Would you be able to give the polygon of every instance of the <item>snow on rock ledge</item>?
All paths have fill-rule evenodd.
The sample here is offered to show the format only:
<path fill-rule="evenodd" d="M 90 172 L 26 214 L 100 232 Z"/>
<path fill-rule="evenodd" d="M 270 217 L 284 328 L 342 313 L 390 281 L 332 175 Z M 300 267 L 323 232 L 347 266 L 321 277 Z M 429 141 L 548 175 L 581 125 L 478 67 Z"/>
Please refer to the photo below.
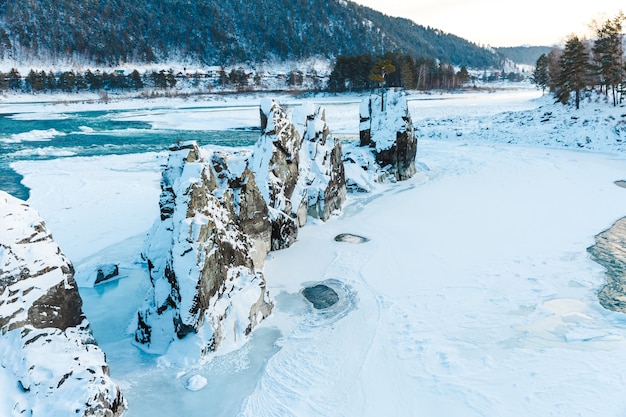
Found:
<path fill-rule="evenodd" d="M 254 172 L 262 194 L 268 206 L 272 223 L 272 249 L 277 250 L 289 247 L 297 238 L 298 228 L 306 225 L 307 215 L 324 220 L 328 219 L 333 212 L 341 209 L 346 197 L 345 177 L 340 142 L 332 137 L 325 121 L 324 111 L 320 107 L 306 104 L 296 111 L 293 121 L 277 103 L 270 99 L 263 99 L 260 108 L 262 135 L 254 148 L 250 163 L 251 170 Z"/>
<path fill-rule="evenodd" d="M 73 275 L 74 269 L 54 241 L 38 213 L 23 202 L 0 191 L 0 362 L 1 366 L 0 383 L 4 392 L 0 393 L 0 415 L 64 416 L 68 415 L 89 416 L 120 416 L 125 409 L 125 401 L 118 386 L 110 379 L 104 353 L 96 344 L 87 321 L 82 311 L 82 303 Z"/>
<path fill-rule="evenodd" d="M 360 143 L 362 147 L 374 148 L 376 161 L 379 166 L 398 180 L 405 180 L 411 178 L 416 172 L 415 161 L 417 146 L 417 140 L 414 133 L 405 94 L 401 90 L 390 89 L 385 91 L 383 96 L 374 94 L 362 101 L 360 108 Z"/>
<path fill-rule="evenodd" d="M 172 148 L 161 182 L 161 218 L 155 224 L 150 234 L 145 254 L 147 258 L 152 285 L 143 308 L 139 312 L 135 339 L 138 345 L 148 352 L 162 354 L 167 353 L 175 361 L 189 355 L 192 362 L 223 345 L 237 347 L 260 321 L 269 315 L 273 306 L 266 291 L 264 278 L 257 269 L 265 258 L 269 249 L 270 225 L 267 207 L 252 174 L 246 165 L 244 155 L 228 155 L 199 148 L 194 141 Z"/>

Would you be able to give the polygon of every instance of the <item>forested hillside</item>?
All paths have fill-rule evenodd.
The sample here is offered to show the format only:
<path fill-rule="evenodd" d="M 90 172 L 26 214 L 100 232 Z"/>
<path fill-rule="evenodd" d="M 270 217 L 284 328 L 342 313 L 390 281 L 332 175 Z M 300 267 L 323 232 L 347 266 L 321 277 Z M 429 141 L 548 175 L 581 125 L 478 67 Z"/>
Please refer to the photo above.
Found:
<path fill-rule="evenodd" d="M 406 19 L 393 18 L 349 1 L 335 0 L 258 0 L 253 2 L 239 0 L 0 0 L 0 58 L 35 59 L 54 62 L 68 59 L 80 59 L 103 65 L 116 65 L 123 62 L 139 63 L 183 59 L 209 65 L 305 58 L 315 56 L 332 58 L 341 54 L 354 55 L 365 53 L 380 54 L 388 51 L 441 60 L 452 64 L 481 68 L 498 64 L 498 57 L 490 51 L 458 37 L 418 25 Z"/>

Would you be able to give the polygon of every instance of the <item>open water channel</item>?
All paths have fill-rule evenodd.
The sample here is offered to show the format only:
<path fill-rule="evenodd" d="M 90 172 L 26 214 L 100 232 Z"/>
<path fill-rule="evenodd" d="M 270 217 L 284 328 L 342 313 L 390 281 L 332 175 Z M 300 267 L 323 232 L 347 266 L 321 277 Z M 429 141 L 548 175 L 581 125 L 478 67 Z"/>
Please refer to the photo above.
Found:
<path fill-rule="evenodd" d="M 136 109 L 130 110 L 109 110 L 39 113 L 20 112 L 19 106 L 0 106 L 0 189 L 9 193 L 20 199 L 27 200 L 29 196 L 29 190 L 19 182 L 23 179 L 11 167 L 11 163 L 22 160 L 40 160 L 80 156 L 85 157 L 118 154 L 128 154 L 167 150 L 170 145 L 180 140 L 196 140 L 200 145 L 211 144 L 223 146 L 245 146 L 253 144 L 259 137 L 258 127 L 254 126 L 223 130 L 202 130 L 202 126 L 194 126 L 195 130 L 157 127 L 149 121 L 141 121 Z M 215 111 L 214 107 L 209 109 L 195 108 L 189 111 L 200 114 L 204 111 Z M 158 109 L 145 110 L 145 114 L 157 112 Z"/>

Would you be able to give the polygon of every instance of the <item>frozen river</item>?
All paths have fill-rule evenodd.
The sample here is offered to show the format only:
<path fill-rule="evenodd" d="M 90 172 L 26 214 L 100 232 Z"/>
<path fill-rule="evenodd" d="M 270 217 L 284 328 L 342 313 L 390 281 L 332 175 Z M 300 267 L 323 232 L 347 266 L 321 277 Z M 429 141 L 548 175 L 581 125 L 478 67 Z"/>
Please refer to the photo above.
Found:
<path fill-rule="evenodd" d="M 81 288 L 85 310 L 110 364 L 112 377 L 121 385 L 129 402 L 128 416 L 180 415 L 193 416 L 531 416 L 618 416 L 625 415 L 626 317 L 601 308 L 595 295 L 605 279 L 603 269 L 589 259 L 586 250 L 596 235 L 626 213 L 626 191 L 613 183 L 626 173 L 626 160 L 622 155 L 472 141 L 470 134 L 452 140 L 421 139 L 418 149 L 419 175 L 408 181 L 387 186 L 368 198 L 351 195 L 344 213 L 323 224 L 314 222 L 301 230 L 298 242 L 289 249 L 271 254 L 263 271 L 276 309 L 241 349 L 216 356 L 206 363 L 172 363 L 141 352 L 132 345 L 133 322 L 149 285 L 140 254 L 145 233 L 158 215 L 159 175 L 163 154 L 153 152 L 19 161 L 14 166 L 31 190 L 30 203 L 40 211 L 60 246 L 75 263 L 79 283 L 100 263 L 119 262 L 123 278 L 102 286 Z M 511 120 L 490 127 L 524 138 L 526 129 L 519 123 L 541 104 L 535 91 L 516 93 L 414 98 L 409 104 L 415 124 L 428 117 L 430 131 L 450 129 L 449 119 L 496 120 L 506 110 Z M 251 100 L 228 109 L 182 108 L 176 102 L 147 109 L 121 109 L 115 114 L 99 115 L 134 130 L 162 132 L 201 132 L 240 128 L 254 141 L 258 109 Z M 331 130 L 346 138 L 356 135 L 359 97 L 323 97 Z M 326 312 L 315 311 L 299 293 L 304 287 L 323 282 L 335 285 L 342 301 Z M 335 235 L 351 232 L 370 239 L 359 244 L 334 241 Z M 207 379 L 205 387 L 187 386 L 199 376 Z M 12 123 L 27 116 L 5 116 Z M 296 99 L 288 98 L 288 105 L 299 105 Z M 63 136 L 51 137 L 47 147 Z M 37 121 L 37 111 L 27 117 Z"/>

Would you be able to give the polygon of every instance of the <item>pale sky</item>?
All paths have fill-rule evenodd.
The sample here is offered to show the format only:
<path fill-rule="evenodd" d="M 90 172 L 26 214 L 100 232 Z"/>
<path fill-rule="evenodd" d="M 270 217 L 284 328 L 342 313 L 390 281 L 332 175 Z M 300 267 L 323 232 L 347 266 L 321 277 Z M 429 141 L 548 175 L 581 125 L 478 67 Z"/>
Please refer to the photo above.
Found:
<path fill-rule="evenodd" d="M 481 45 L 489 45 L 494 47 L 507 46 L 534 45 L 549 46 L 562 42 L 572 33 L 582 37 L 589 37 L 589 25 L 594 19 L 602 21 L 617 15 L 620 9 L 626 13 L 626 0 L 594 0 L 587 2 L 567 0 L 525 0 L 516 2 L 496 0 L 356 0 L 355 2 L 372 8 L 391 16 L 398 16 L 408 18 L 419 24 L 432 27 L 461 37 Z"/>

